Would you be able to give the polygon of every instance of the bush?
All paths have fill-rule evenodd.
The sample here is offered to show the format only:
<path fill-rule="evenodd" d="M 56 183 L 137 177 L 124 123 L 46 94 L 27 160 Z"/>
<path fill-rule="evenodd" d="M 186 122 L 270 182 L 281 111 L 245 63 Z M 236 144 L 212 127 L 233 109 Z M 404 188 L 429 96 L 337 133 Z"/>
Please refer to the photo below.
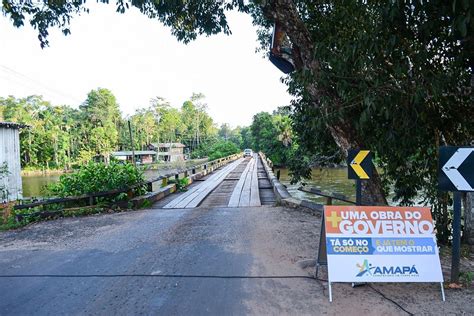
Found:
<path fill-rule="evenodd" d="M 65 174 L 61 176 L 58 182 L 53 184 L 48 187 L 49 192 L 53 195 L 63 197 L 80 195 L 126 188 L 144 182 L 144 177 L 143 172 L 136 168 L 131 164 L 123 164 L 112 162 L 107 165 L 103 163 L 91 163 L 83 166 L 76 172 L 72 174 Z M 140 191 L 143 189 L 138 187 L 136 191 Z"/>
<path fill-rule="evenodd" d="M 221 140 L 211 145 L 204 146 L 195 151 L 195 153 L 199 153 L 199 157 L 207 156 L 210 161 L 231 155 L 240 152 L 240 150 L 235 143 L 229 141 L 225 141 Z"/>

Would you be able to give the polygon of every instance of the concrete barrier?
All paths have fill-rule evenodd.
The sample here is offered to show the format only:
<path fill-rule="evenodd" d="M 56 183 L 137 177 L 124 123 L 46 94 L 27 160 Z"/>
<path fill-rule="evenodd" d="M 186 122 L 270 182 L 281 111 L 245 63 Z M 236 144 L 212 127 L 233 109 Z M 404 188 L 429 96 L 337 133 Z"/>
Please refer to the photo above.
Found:
<path fill-rule="evenodd" d="M 304 199 L 299 199 L 291 196 L 287 189 L 277 178 L 274 174 L 270 165 L 274 165 L 272 163 L 263 153 L 259 152 L 259 155 L 262 161 L 265 171 L 267 175 L 273 188 L 276 198 L 277 205 L 279 205 L 291 208 L 300 208 L 304 210 L 313 214 L 322 214 L 324 207 L 324 205 L 316 203 L 312 201 Z"/>
<path fill-rule="evenodd" d="M 152 204 L 155 202 L 160 200 L 176 191 L 176 184 L 170 184 L 166 186 L 161 188 L 156 191 L 147 193 L 147 194 L 136 197 L 130 200 L 133 206 L 133 208 L 138 208 L 142 207 L 145 203 L 145 201 L 148 201 L 148 203 Z"/>

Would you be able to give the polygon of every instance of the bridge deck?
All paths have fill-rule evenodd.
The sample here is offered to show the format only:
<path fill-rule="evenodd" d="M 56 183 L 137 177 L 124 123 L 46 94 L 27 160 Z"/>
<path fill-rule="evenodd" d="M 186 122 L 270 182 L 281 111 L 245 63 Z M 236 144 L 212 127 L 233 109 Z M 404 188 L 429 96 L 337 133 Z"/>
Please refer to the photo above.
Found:
<path fill-rule="evenodd" d="M 196 207 L 218 186 L 232 170 L 233 170 L 241 163 L 243 159 L 241 158 L 226 166 L 217 172 L 211 175 L 208 179 L 197 186 L 195 186 L 166 205 L 162 208 L 192 208 Z"/>
<path fill-rule="evenodd" d="M 187 192 L 170 196 L 164 201 L 160 201 L 152 207 L 157 208 L 174 208 L 172 209 L 203 207 L 233 207 L 271 205 L 275 202 L 274 194 L 259 157 L 255 155 L 251 158 L 239 159 L 217 170 L 202 181 L 198 181 L 192 184 Z"/>
<path fill-rule="evenodd" d="M 241 175 L 239 180 L 237 184 L 234 188 L 228 204 L 229 207 L 250 206 L 261 206 L 258 183 L 257 164 L 257 160 L 258 158 L 255 154 L 254 156 L 247 165 L 244 171 Z"/>

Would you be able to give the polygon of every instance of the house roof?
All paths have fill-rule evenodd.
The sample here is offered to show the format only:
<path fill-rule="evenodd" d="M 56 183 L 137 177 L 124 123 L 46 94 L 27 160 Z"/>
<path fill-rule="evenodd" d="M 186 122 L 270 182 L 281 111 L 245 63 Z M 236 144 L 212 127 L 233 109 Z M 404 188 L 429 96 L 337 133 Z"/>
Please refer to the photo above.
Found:
<path fill-rule="evenodd" d="M 17 123 L 13 122 L 1 122 L 0 120 L 0 127 L 7 128 L 18 129 L 28 127 L 27 125 Z"/>
<path fill-rule="evenodd" d="M 116 152 L 112 152 L 112 156 L 132 156 L 133 154 L 133 152 L 131 151 L 118 151 Z M 135 151 L 135 156 L 140 155 L 155 155 L 158 154 L 154 151 Z"/>
<path fill-rule="evenodd" d="M 182 148 L 187 147 L 184 144 L 180 143 L 153 143 L 150 145 L 153 145 L 155 147 L 167 147 L 178 148 Z"/>

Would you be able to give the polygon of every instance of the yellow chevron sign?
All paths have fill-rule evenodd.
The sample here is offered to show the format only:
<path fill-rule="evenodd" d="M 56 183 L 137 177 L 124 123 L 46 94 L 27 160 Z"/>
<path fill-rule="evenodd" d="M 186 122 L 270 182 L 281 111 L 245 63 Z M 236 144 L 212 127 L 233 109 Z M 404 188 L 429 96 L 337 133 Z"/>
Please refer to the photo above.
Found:
<path fill-rule="evenodd" d="M 364 161 L 369 154 L 370 154 L 370 150 L 360 150 L 355 155 L 349 164 L 352 169 L 355 173 L 357 177 L 358 178 L 364 180 L 369 179 L 370 177 L 368 173 L 371 173 L 371 162 L 369 162 L 369 164 L 365 162 Z M 364 163 L 364 166 L 360 166 Z M 367 170 L 369 166 L 370 170 Z M 350 178 L 352 178 L 351 175 Z M 363 168 L 365 167 L 366 169 Z"/>

